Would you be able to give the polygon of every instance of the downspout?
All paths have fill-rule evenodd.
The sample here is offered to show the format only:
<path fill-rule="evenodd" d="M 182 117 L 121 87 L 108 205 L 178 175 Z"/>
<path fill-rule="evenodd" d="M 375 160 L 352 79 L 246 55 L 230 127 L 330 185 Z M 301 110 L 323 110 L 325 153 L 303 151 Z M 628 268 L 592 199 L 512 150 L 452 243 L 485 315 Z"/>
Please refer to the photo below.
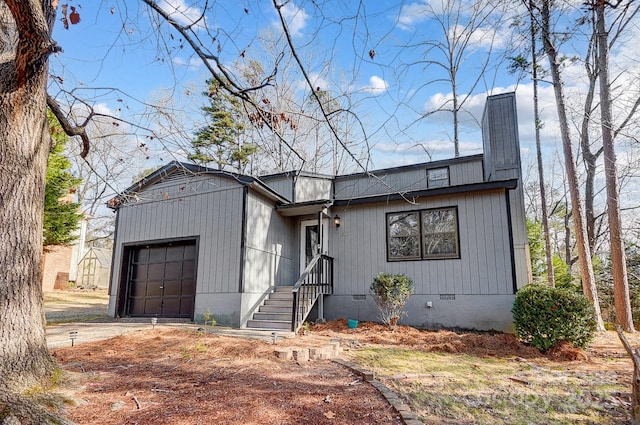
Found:
<path fill-rule="evenodd" d="M 513 227 L 512 214 L 510 200 L 510 194 L 508 189 L 505 189 L 506 211 L 507 212 L 508 226 L 509 248 L 510 254 L 512 278 L 512 284 L 513 294 L 516 294 L 518 289 L 517 280 L 516 266 L 515 261 L 515 249 L 513 231 Z"/>

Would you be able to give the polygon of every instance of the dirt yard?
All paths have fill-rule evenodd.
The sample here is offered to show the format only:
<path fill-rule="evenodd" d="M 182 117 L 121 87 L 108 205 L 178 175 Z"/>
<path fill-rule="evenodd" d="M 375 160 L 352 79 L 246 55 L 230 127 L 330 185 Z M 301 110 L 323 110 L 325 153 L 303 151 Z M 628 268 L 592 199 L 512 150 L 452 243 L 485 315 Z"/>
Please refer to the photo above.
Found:
<path fill-rule="evenodd" d="M 376 389 L 351 370 L 328 360 L 302 361 L 276 359 L 275 349 L 315 347 L 340 340 L 345 350 L 341 356 L 356 361 L 358 351 L 364 347 L 409 348 L 420 351 L 515 359 L 538 364 L 550 363 L 564 370 L 605 372 L 631 391 L 631 364 L 614 332 L 599 336 L 589 349 L 584 351 L 565 346 L 544 356 L 536 350 L 521 344 L 511 335 L 461 334 L 450 332 L 429 332 L 401 326 L 394 332 L 374 323 L 360 323 L 357 329 L 348 329 L 345 319 L 311 327 L 307 335 L 279 341 L 275 343 L 180 329 L 159 328 L 131 333 L 104 341 L 51 350 L 63 369 L 70 372 L 76 405 L 67 407 L 68 417 L 79 424 L 172 424 L 181 425 L 206 423 L 225 424 L 402 424 L 398 414 Z M 640 338 L 633 335 L 630 339 L 637 347 Z"/>

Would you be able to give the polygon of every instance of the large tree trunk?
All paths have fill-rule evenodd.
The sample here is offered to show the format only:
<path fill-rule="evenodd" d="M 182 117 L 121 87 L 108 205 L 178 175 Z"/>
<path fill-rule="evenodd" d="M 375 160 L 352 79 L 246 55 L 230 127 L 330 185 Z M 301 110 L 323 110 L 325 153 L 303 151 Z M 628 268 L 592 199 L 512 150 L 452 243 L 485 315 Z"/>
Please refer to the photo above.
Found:
<path fill-rule="evenodd" d="M 596 21 L 599 57 L 600 108 L 604 158 L 605 178 L 606 184 L 612 270 L 616 319 L 616 323 L 622 327 L 625 332 L 634 332 L 630 302 L 624 245 L 622 237 L 622 229 L 618 191 L 618 182 L 612 123 L 611 99 L 609 79 L 609 66 L 608 37 L 605 24 L 605 5 L 604 1 L 599 1 L 596 7 Z"/>
<path fill-rule="evenodd" d="M 31 387 L 44 384 L 56 365 L 48 354 L 45 337 L 45 324 L 41 280 L 42 240 L 45 176 L 50 139 L 46 121 L 46 89 L 48 53 L 51 46 L 49 31 L 53 13 L 48 1 L 5 0 L 0 5 L 0 32 L 6 42 L 0 54 L 0 294 L 0 387 L 2 393 L 16 393 Z"/>
<path fill-rule="evenodd" d="M 584 223 L 584 215 L 581 203 L 578 185 L 578 180 L 565 105 L 563 86 L 557 54 L 551 35 L 550 23 L 551 19 L 550 6 L 551 0 L 543 0 L 541 9 L 543 46 L 549 61 L 554 88 L 558 116 L 562 140 L 566 172 L 572 207 L 572 217 L 574 222 L 576 242 L 580 264 L 583 290 L 586 297 L 592 301 L 596 316 L 598 330 L 604 330 L 604 324 L 602 319 L 588 241 L 587 233 Z"/>

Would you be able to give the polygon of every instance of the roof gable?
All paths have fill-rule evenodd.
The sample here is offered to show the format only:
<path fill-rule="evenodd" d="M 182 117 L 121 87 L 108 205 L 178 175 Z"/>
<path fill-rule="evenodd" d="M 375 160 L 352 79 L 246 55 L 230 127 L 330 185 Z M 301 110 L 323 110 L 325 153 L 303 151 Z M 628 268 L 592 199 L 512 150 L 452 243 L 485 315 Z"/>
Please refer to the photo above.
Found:
<path fill-rule="evenodd" d="M 164 166 L 130 186 L 122 192 L 107 202 L 108 207 L 116 209 L 132 199 L 138 199 L 140 194 L 147 192 L 153 187 L 164 184 L 169 185 L 173 183 L 177 184 L 186 178 L 197 176 L 211 177 L 227 181 L 231 185 L 235 183 L 240 185 L 249 187 L 278 202 L 285 202 L 287 201 L 259 180 L 250 176 L 232 173 L 227 171 L 213 169 L 193 164 L 172 161 L 172 162 Z"/>

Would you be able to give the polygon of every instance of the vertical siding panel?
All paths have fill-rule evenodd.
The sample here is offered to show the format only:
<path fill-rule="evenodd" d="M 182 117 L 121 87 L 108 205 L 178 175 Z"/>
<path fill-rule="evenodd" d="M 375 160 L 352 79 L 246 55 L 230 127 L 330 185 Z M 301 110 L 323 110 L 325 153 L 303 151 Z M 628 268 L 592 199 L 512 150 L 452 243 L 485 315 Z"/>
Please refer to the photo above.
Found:
<path fill-rule="evenodd" d="M 467 253 L 463 254 L 463 246 L 468 247 L 467 236 L 468 232 L 467 228 L 468 224 L 466 218 L 461 217 L 462 213 L 467 211 L 467 197 L 463 197 L 457 200 L 458 212 L 458 232 L 459 250 L 460 260 L 452 260 L 452 264 L 455 270 L 456 282 L 456 293 L 466 294 L 470 293 L 469 282 L 468 264 L 469 258 Z"/>
<path fill-rule="evenodd" d="M 202 276 L 198 276 L 198 280 L 207 282 L 207 293 L 224 292 L 223 283 L 220 276 L 223 271 L 223 265 L 219 256 L 218 256 L 220 240 L 219 235 L 220 219 L 218 207 L 223 200 L 226 192 L 213 192 L 207 195 L 207 199 L 206 206 L 207 210 L 202 217 L 205 218 L 206 227 L 205 232 L 206 237 L 201 238 L 201 245 L 206 245 L 206 264 L 200 269 L 204 272 Z M 211 191 L 219 189 L 212 184 L 204 190 Z"/>
<path fill-rule="evenodd" d="M 238 198 L 238 191 L 225 191 L 223 201 L 220 206 L 220 210 L 223 217 L 223 223 L 219 234 L 224 235 L 223 244 L 218 246 L 218 257 L 221 258 L 225 269 L 225 273 L 221 274 L 220 278 L 224 287 L 225 292 L 231 293 L 239 291 L 239 278 L 238 274 L 240 257 L 239 256 L 235 262 L 232 258 L 232 251 L 224 248 L 235 245 L 235 238 L 239 237 L 234 232 L 234 225 L 233 214 L 237 217 L 242 217 L 242 212 L 241 203 Z M 240 206 L 236 210 L 229 207 L 233 205 Z"/>
<path fill-rule="evenodd" d="M 357 223 L 358 219 L 357 211 L 354 209 L 350 211 L 351 221 L 350 229 L 348 239 L 348 249 L 349 255 L 355 257 L 355 263 L 350 264 L 357 264 L 360 260 L 359 255 L 361 255 L 362 251 L 361 249 L 357 249 L 357 237 L 359 230 Z M 356 293 L 357 292 L 358 278 L 359 280 L 357 267 L 352 267 L 350 271 L 350 284 Z"/>
<path fill-rule="evenodd" d="M 225 246 L 232 246 L 237 235 L 233 233 L 234 227 L 234 222 L 229 205 L 237 205 L 235 197 L 236 193 L 227 191 L 225 193 L 227 199 L 231 198 L 229 203 L 225 202 L 223 209 L 224 213 L 224 225 L 223 229 L 231 229 L 231 232 L 227 231 L 222 232 L 225 236 Z M 227 270 L 232 272 L 230 273 L 226 273 L 222 276 L 229 276 L 225 283 L 227 292 L 238 292 L 239 278 L 237 273 L 233 271 L 236 261 L 232 261 L 231 251 L 220 247 L 222 256 Z M 241 209 L 237 209 L 235 215 L 241 217 L 241 213 L 237 215 L 237 211 L 241 211 Z"/>
<path fill-rule="evenodd" d="M 479 258 L 480 252 L 478 244 L 478 234 L 476 214 L 474 207 L 476 203 L 476 196 L 473 195 L 466 198 L 465 208 L 463 209 L 465 217 L 466 234 L 465 235 L 465 248 L 466 252 L 463 261 L 465 265 L 465 272 L 467 276 L 467 282 L 466 294 L 478 294 L 480 291 L 479 278 L 480 280 L 479 265 Z"/>
<path fill-rule="evenodd" d="M 502 263 L 504 259 L 502 249 L 501 239 L 499 233 L 500 231 L 496 214 L 500 214 L 495 204 L 495 199 L 492 194 L 484 199 L 484 206 L 489 222 L 491 226 L 488 234 L 490 238 L 491 250 L 489 252 L 489 257 L 493 262 L 491 269 L 490 267 L 488 294 L 495 294 L 497 285 L 497 281 L 502 273 Z"/>
<path fill-rule="evenodd" d="M 213 211 L 215 197 L 213 194 L 209 194 L 200 202 L 201 208 L 198 215 L 204 227 L 201 231 L 194 231 L 193 233 L 202 235 L 200 242 L 199 253 L 199 263 L 198 267 L 199 273 L 197 277 L 199 284 L 196 286 L 200 287 L 202 292 L 209 293 L 214 292 L 216 288 L 216 282 L 214 274 L 216 266 L 212 257 L 214 248 L 211 240 L 216 240 L 209 236 L 215 232 L 215 224 L 210 213 L 206 213 Z M 212 187 L 207 185 L 204 190 L 212 190 Z"/>
<path fill-rule="evenodd" d="M 367 225 L 369 223 L 368 218 L 370 209 L 362 209 L 360 212 L 358 222 L 358 235 L 360 240 L 361 246 L 357 247 L 357 251 L 359 252 L 359 261 L 357 264 L 363 265 L 363 267 L 358 267 L 358 292 L 361 293 L 365 292 L 364 288 L 369 274 L 371 272 L 373 265 L 370 256 L 370 242 L 371 232 Z"/>
<path fill-rule="evenodd" d="M 471 295 L 474 291 L 474 286 L 477 281 L 477 273 L 473 271 L 477 269 L 477 254 L 475 224 L 475 220 L 473 210 L 473 195 L 466 195 L 459 205 L 458 213 L 459 215 L 460 237 L 460 272 L 463 277 L 463 293 Z"/>
<path fill-rule="evenodd" d="M 493 283 L 492 294 L 498 294 L 502 292 L 501 287 L 507 278 L 506 270 L 510 267 L 510 255 L 505 242 L 509 239 L 506 236 L 506 216 L 504 215 L 505 209 L 505 202 L 504 197 L 496 194 L 491 197 L 495 200 L 492 203 L 492 211 L 494 219 L 494 229 L 496 249 L 496 278 Z"/>
<path fill-rule="evenodd" d="M 357 293 L 361 293 L 364 285 L 363 283 L 365 279 L 366 272 L 371 269 L 372 263 L 369 258 L 370 254 L 369 247 L 369 235 L 370 233 L 364 224 L 367 219 L 368 208 L 363 209 L 358 209 L 356 223 L 357 221 L 357 229 L 356 233 L 359 247 L 354 247 L 358 254 L 358 258 L 357 267 L 358 271 L 357 275 L 356 288 Z"/>
<path fill-rule="evenodd" d="M 495 290 L 494 294 L 499 294 L 504 293 L 503 287 L 504 289 L 505 282 L 509 282 L 507 271 L 510 268 L 511 256 L 509 251 L 507 222 L 506 211 L 506 203 L 505 198 L 502 193 L 494 195 L 495 201 L 493 204 L 495 212 L 495 216 L 500 218 L 499 219 L 496 224 L 496 242 L 500 247 L 500 252 L 499 261 L 500 271 L 499 276 L 495 283 Z"/>
<path fill-rule="evenodd" d="M 146 227 L 149 227 L 151 220 L 151 213 L 145 214 L 150 220 L 145 220 L 142 213 L 143 209 L 146 209 L 146 206 L 139 204 L 134 207 L 133 211 L 134 219 L 134 223 L 141 223 L 141 226 L 134 226 L 133 233 L 136 238 L 131 240 L 146 240 L 148 232 Z"/>
<path fill-rule="evenodd" d="M 217 201 L 215 207 L 215 227 L 220 229 L 217 233 L 217 238 L 211 242 L 215 248 L 215 255 L 214 260 L 217 265 L 215 272 L 215 287 L 221 292 L 229 292 L 229 284 L 226 280 L 230 280 L 233 275 L 229 274 L 225 280 L 225 273 L 228 269 L 228 265 L 225 256 L 224 250 L 220 248 L 229 244 L 227 232 L 222 229 L 226 229 L 226 220 L 224 206 L 226 204 L 228 192 L 223 192 L 222 196 Z"/>
<path fill-rule="evenodd" d="M 152 235 L 156 235 L 157 230 L 163 239 L 168 235 L 175 234 L 181 234 L 180 230 L 173 224 L 176 219 L 175 208 L 170 204 L 176 202 L 172 199 L 160 201 L 159 208 L 150 208 L 151 221 L 149 219 L 146 228 L 146 239 L 151 239 Z M 158 224 L 159 223 L 160 229 L 155 228 Z"/>
<path fill-rule="evenodd" d="M 512 255 L 510 246 L 508 223 L 506 195 L 502 193 L 496 195 L 496 205 L 500 205 L 500 226 L 502 241 L 502 249 L 504 261 L 502 279 L 500 279 L 497 285 L 497 294 L 509 294 L 513 291 L 512 286 L 511 267 Z"/>
<path fill-rule="evenodd" d="M 495 282 L 499 272 L 499 267 L 498 258 L 502 255 L 499 251 L 500 246 L 497 246 L 495 233 L 496 229 L 496 219 L 493 210 L 491 197 L 485 196 L 483 199 L 483 211 L 485 211 L 485 222 L 488 225 L 485 233 L 486 245 L 486 250 L 488 257 L 488 283 L 485 294 L 489 294 L 494 292 Z"/>
<path fill-rule="evenodd" d="M 477 287 L 477 293 L 481 294 L 486 292 L 488 283 L 486 273 L 489 267 L 487 261 L 488 247 L 486 243 L 484 220 L 484 215 L 481 208 L 482 204 L 482 197 L 476 195 L 474 198 L 474 203 L 476 208 L 474 208 L 475 226 L 477 247 L 477 251 L 473 254 L 477 261 L 478 272 L 476 276 L 478 280 Z"/>

